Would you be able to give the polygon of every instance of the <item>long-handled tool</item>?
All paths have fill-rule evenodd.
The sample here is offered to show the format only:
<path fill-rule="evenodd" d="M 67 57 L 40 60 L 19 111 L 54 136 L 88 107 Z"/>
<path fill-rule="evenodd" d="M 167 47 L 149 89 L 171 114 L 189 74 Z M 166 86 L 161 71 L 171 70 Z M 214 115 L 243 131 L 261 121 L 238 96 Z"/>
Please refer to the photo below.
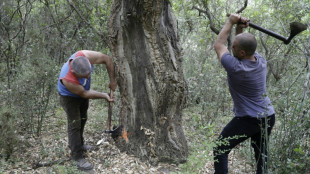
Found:
<path fill-rule="evenodd" d="M 112 138 L 113 137 L 117 137 L 121 135 L 122 133 L 122 125 L 121 125 L 117 127 L 112 130 L 111 129 L 111 124 L 112 108 L 112 102 L 109 102 L 108 113 L 107 129 L 106 131 L 105 129 L 105 133 L 111 133 Z M 112 96 L 111 93 L 112 95 L 112 90 L 110 90 L 110 97 Z"/>
<path fill-rule="evenodd" d="M 261 27 L 250 22 L 249 25 L 251 27 L 267 34 L 280 40 L 284 42 L 284 44 L 289 44 L 290 42 L 293 38 L 295 36 L 303 31 L 307 29 L 307 26 L 304 24 L 298 22 L 294 22 L 290 23 L 290 33 L 289 37 L 285 37 L 274 32 Z"/>
<path fill-rule="evenodd" d="M 307 26 L 304 24 L 298 22 L 294 22 L 290 23 L 290 33 L 289 37 L 285 37 L 281 35 L 269 30 L 257 25 L 250 22 L 249 21 L 249 26 L 252 28 L 256 29 L 266 34 L 271 36 L 284 42 L 284 44 L 289 44 L 290 42 L 293 38 L 295 36 L 303 31 L 307 29 Z M 231 16 L 229 15 L 231 14 L 227 14 L 227 17 Z"/>

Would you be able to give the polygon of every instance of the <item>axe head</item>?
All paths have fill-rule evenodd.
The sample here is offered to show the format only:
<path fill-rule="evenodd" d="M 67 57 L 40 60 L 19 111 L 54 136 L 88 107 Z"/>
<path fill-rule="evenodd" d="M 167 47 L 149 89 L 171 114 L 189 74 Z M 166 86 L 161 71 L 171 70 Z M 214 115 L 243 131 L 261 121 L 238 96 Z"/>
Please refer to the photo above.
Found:
<path fill-rule="evenodd" d="M 284 41 L 285 44 L 289 44 L 293 37 L 305 30 L 307 29 L 307 25 L 297 22 L 292 22 L 294 23 L 290 23 L 290 31 L 291 29 L 290 36 L 287 38 L 288 39 Z"/>
<path fill-rule="evenodd" d="M 117 126 L 113 126 L 113 130 L 106 130 L 105 133 L 111 134 L 111 136 L 113 139 L 119 136 L 121 136 L 123 127 L 121 124 L 120 126 L 116 127 Z"/>

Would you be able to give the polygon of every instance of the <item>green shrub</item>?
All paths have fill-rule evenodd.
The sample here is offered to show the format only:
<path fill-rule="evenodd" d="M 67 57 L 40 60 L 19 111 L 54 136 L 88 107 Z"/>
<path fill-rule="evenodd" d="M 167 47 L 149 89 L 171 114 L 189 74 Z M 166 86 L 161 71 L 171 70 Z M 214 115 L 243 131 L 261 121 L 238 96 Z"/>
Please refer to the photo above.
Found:
<path fill-rule="evenodd" d="M 18 111 L 18 116 L 20 120 L 18 123 L 29 133 L 39 136 L 48 110 L 50 109 L 49 104 L 51 99 L 55 99 L 56 89 L 57 79 L 56 74 L 56 70 L 59 68 L 54 66 L 52 61 L 45 60 L 41 59 L 34 59 L 29 62 L 25 62 L 22 67 L 23 71 L 19 74 L 15 78 L 12 84 L 12 92 L 10 93 L 11 101 L 7 101 Z"/>
<path fill-rule="evenodd" d="M 5 160 L 8 160 L 14 152 L 19 146 L 18 131 L 20 130 L 18 126 L 15 123 L 17 118 L 13 110 L 4 109 L 0 111 L 0 153 Z"/>

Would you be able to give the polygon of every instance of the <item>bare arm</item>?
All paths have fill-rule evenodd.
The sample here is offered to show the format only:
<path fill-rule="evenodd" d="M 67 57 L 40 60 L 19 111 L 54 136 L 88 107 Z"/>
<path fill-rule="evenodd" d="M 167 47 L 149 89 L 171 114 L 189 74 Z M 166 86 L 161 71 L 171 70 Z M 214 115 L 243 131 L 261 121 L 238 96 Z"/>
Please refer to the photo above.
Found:
<path fill-rule="evenodd" d="M 236 29 L 236 35 L 238 32 L 238 34 L 242 32 L 242 28 L 246 28 L 248 25 L 249 20 L 240 16 L 241 15 L 235 14 L 231 14 L 225 24 L 218 36 L 215 42 L 214 47 L 217 54 L 218 59 L 221 60 L 223 54 L 229 52 L 226 46 L 225 45 L 226 41 L 229 36 L 231 30 L 234 24 L 236 24 L 239 22 L 245 23 L 243 24 L 239 24 Z"/>
<path fill-rule="evenodd" d="M 110 81 L 109 88 L 114 92 L 117 86 L 115 79 L 114 68 L 113 62 L 109 56 L 99 52 L 88 50 L 83 50 L 83 52 L 85 55 L 89 60 L 92 64 L 105 64 L 109 75 Z"/>
<path fill-rule="evenodd" d="M 215 50 L 217 54 L 218 59 L 221 60 L 221 58 L 225 52 L 226 53 L 229 52 L 226 46 L 225 47 L 226 40 L 227 40 L 231 29 L 233 25 L 230 21 L 231 20 L 227 20 L 224 26 L 220 32 L 215 42 L 214 47 Z"/>
<path fill-rule="evenodd" d="M 95 99 L 105 99 L 110 102 L 114 100 L 113 99 L 112 97 L 111 99 L 107 93 L 103 93 L 91 90 L 85 90 L 83 86 L 71 83 L 65 80 L 62 80 L 62 82 L 67 89 L 71 92 L 82 97 L 82 98 Z"/>

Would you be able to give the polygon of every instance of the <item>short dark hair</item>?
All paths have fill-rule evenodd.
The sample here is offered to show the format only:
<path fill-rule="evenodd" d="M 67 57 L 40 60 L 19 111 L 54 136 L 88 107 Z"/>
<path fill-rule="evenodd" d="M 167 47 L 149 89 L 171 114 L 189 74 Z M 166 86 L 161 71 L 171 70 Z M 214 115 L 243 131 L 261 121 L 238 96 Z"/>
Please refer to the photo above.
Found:
<path fill-rule="evenodd" d="M 257 45 L 257 41 L 255 37 L 252 34 L 248 33 L 240 33 L 242 34 L 238 34 L 235 39 L 237 39 L 238 43 L 239 50 L 244 50 L 247 56 L 253 55 L 255 53 Z"/>
<path fill-rule="evenodd" d="M 91 73 L 91 65 L 89 61 L 86 57 L 80 56 L 75 58 L 74 58 L 71 63 L 71 66 L 75 74 L 82 76 L 89 75 L 87 74 Z"/>

